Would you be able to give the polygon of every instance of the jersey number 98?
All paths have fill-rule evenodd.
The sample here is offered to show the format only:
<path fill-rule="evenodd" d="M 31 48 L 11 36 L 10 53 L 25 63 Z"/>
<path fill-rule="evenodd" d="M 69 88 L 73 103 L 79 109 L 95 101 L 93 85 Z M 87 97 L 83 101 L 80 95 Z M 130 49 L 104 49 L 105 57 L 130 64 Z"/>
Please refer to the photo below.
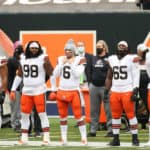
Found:
<path fill-rule="evenodd" d="M 24 65 L 23 68 L 24 76 L 27 77 L 33 77 L 34 78 L 38 76 L 38 66 L 36 65 Z"/>

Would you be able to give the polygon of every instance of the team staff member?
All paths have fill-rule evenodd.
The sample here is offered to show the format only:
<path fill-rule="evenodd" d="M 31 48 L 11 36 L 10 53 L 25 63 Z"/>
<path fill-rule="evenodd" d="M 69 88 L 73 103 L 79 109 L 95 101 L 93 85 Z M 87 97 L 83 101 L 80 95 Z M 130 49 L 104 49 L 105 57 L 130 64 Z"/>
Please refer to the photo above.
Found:
<path fill-rule="evenodd" d="M 78 125 L 81 136 L 81 138 L 82 144 L 86 145 L 87 141 L 86 128 L 84 120 L 82 116 L 82 109 L 79 95 L 80 77 L 84 72 L 85 66 L 85 58 L 79 56 L 75 56 L 76 47 L 73 40 L 70 39 L 65 45 L 64 49 L 65 51 L 65 56 L 60 56 L 58 59 L 58 63 L 53 73 L 53 78 L 51 78 L 52 90 L 56 87 L 55 79 L 56 77 L 60 77 L 58 89 L 56 98 L 57 100 L 57 105 L 60 118 L 61 139 L 63 145 L 67 144 L 67 132 L 68 124 L 67 126 L 68 109 L 69 105 L 71 105 L 74 116 L 77 121 L 77 125 Z"/>
<path fill-rule="evenodd" d="M 11 89 L 14 79 L 16 75 L 16 70 L 18 69 L 19 65 L 20 56 L 24 53 L 23 48 L 23 47 L 20 41 L 16 41 L 14 44 L 14 52 L 13 56 L 8 58 L 8 64 L 7 62 L 8 70 L 8 86 L 7 86 L 9 93 L 11 90 Z M 22 86 L 21 86 L 22 84 L 17 88 L 16 93 L 16 99 L 10 102 L 11 110 L 11 127 L 15 130 L 13 131 L 20 132 L 21 125 L 20 121 L 21 117 L 20 108 L 20 101 Z"/>
<path fill-rule="evenodd" d="M 94 55 L 92 58 L 91 73 L 91 81 L 89 85 L 90 99 L 90 116 L 91 118 L 90 131 L 88 134 L 89 137 L 94 137 L 96 136 L 96 132 L 98 128 L 100 115 L 100 106 L 103 101 L 104 104 L 104 108 L 106 113 L 107 119 L 107 127 L 108 131 L 106 136 L 109 137 L 113 136 L 112 135 L 111 115 L 109 100 L 109 98 L 105 98 L 104 100 L 104 93 L 106 74 L 107 76 L 108 64 L 107 60 L 108 58 L 108 47 L 105 41 L 101 40 L 99 40 L 96 45 L 96 49 L 97 53 L 95 57 Z"/>
<path fill-rule="evenodd" d="M 111 86 L 110 103 L 112 114 L 112 125 L 114 137 L 112 141 L 110 143 L 111 146 L 120 146 L 119 131 L 120 131 L 121 121 L 121 116 L 124 110 L 126 114 L 129 121 L 131 133 L 132 135 L 132 145 L 137 146 L 139 145 L 138 134 L 138 124 L 137 119 L 135 115 L 135 101 L 137 97 L 139 84 L 139 73 L 138 64 L 134 62 L 133 55 L 129 54 L 128 45 L 126 41 L 119 41 L 118 46 L 117 55 L 113 55 L 109 57 L 108 61 L 109 61 L 110 68 L 109 68 L 106 80 L 106 87 L 107 91 Z M 105 94 L 107 93 L 105 90 Z"/>
<path fill-rule="evenodd" d="M 23 144 L 28 142 L 28 131 L 30 122 L 29 120 L 29 116 L 35 104 L 35 107 L 41 120 L 41 122 L 43 133 L 43 144 L 45 145 L 49 144 L 50 141 L 49 136 L 49 123 L 45 107 L 45 96 L 46 89 L 45 78 L 46 74 L 51 75 L 53 70 L 53 68 L 51 64 L 47 55 L 43 54 L 40 43 L 37 41 L 30 41 L 27 45 L 25 52 L 25 55 L 21 57 L 20 64 L 20 66 L 17 72 L 11 91 L 11 98 L 14 99 L 16 90 L 21 81 L 23 80 L 23 86 L 21 100 L 21 131 L 22 129 L 21 139 L 18 144 Z"/>

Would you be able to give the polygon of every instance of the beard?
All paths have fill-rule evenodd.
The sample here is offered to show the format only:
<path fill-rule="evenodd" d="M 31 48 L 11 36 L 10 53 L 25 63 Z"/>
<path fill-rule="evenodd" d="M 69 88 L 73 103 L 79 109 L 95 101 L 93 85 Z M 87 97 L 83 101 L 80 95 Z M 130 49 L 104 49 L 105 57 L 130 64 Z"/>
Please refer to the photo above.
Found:
<path fill-rule="evenodd" d="M 38 51 L 37 53 L 30 53 L 30 58 L 35 58 L 39 56 L 40 55 Z"/>

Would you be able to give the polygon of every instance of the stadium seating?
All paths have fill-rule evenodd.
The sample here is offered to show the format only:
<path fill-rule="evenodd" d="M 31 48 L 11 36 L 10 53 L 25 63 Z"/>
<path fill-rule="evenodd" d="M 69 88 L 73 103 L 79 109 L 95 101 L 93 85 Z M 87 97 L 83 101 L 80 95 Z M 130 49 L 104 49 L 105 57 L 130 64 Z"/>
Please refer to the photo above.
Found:
<path fill-rule="evenodd" d="M 74 13 L 79 12 L 102 12 L 123 11 L 134 11 L 141 10 L 136 6 L 137 0 L 52 0 L 46 1 L 42 0 L 32 1 L 20 1 L 18 2 L 10 0 L 5 0 L 4 2 L 0 4 L 1 10 L 0 8 L 0 12 L 13 12 L 18 13 L 16 12 L 22 13 L 20 12 L 28 13 L 33 12 L 31 13 L 37 12 L 35 13 L 47 12 L 49 13 L 54 12 L 70 12 Z"/>

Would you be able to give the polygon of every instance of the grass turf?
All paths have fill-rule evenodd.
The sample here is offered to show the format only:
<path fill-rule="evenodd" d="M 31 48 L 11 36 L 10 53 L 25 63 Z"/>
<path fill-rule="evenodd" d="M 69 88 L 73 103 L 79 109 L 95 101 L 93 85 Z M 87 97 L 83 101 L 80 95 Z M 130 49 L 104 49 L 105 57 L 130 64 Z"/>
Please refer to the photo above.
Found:
<path fill-rule="evenodd" d="M 28 149 L 29 150 L 42 150 L 40 149 L 49 150 L 47 149 L 56 150 L 54 149 L 61 150 L 79 150 L 77 149 L 84 150 L 88 150 L 99 149 L 96 147 L 78 147 L 80 146 L 74 147 L 70 146 L 64 147 L 60 146 L 52 147 L 34 146 L 7 146 L 9 147 L 0 146 L 0 150 L 16 150 L 14 149 L 24 150 Z M 80 135 L 78 127 L 76 127 L 76 121 L 73 119 L 68 119 L 68 141 L 72 141 L 79 142 L 80 140 Z M 15 141 L 19 140 L 20 134 L 15 132 L 10 128 L 4 128 L 0 129 L 0 141 Z M 51 128 L 50 129 L 50 133 L 51 141 L 60 141 L 60 134 L 59 119 L 57 118 L 50 118 L 50 124 Z M 100 131 L 97 131 L 97 133 L 96 137 L 88 137 L 88 141 L 91 142 L 108 142 L 113 138 L 107 138 L 105 137 L 106 131 L 102 131 L 104 130 Z M 121 130 L 120 137 L 120 141 L 123 142 L 130 142 L 131 140 L 131 135 L 130 133 L 125 131 L 126 130 Z M 148 129 L 146 130 L 139 130 L 139 136 L 140 142 L 147 142 L 148 140 Z M 117 147 L 117 148 L 117 150 L 128 150 L 143 149 L 140 147 L 124 147 L 126 148 L 121 147 Z M 42 138 L 35 138 L 34 136 L 28 139 L 31 141 L 42 141 Z M 106 149 L 113 150 L 115 150 L 116 148 L 116 147 L 110 147 Z M 87 133 L 89 130 L 89 124 L 87 124 Z M 146 149 L 150 149 L 148 146 L 147 148 L 143 148 Z M 105 149 L 107 148 L 101 148 L 101 150 Z"/>

